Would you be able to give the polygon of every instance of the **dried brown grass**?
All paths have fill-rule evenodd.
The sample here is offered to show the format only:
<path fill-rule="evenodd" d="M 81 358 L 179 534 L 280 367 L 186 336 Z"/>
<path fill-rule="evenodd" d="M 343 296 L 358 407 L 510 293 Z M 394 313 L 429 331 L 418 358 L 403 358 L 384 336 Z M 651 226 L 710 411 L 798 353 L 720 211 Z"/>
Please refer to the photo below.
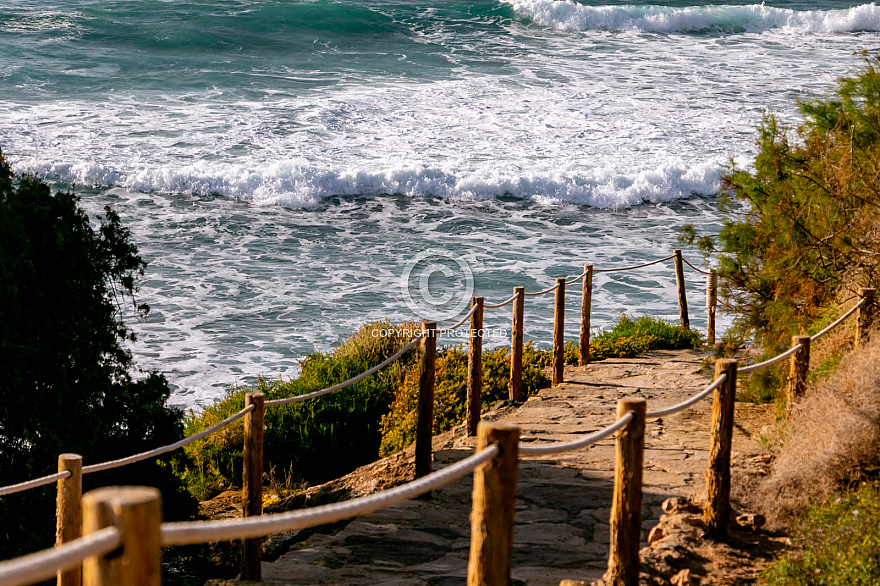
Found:
<path fill-rule="evenodd" d="M 872 342 L 851 352 L 842 359 L 838 369 L 825 380 L 810 386 L 804 398 L 790 409 L 788 421 L 781 428 L 771 474 L 761 481 L 750 499 L 752 505 L 760 507 L 773 525 L 783 525 L 804 512 L 811 505 L 821 501 L 834 492 L 853 486 L 863 477 L 866 469 L 876 466 L 880 455 L 880 338 L 879 332 Z"/>

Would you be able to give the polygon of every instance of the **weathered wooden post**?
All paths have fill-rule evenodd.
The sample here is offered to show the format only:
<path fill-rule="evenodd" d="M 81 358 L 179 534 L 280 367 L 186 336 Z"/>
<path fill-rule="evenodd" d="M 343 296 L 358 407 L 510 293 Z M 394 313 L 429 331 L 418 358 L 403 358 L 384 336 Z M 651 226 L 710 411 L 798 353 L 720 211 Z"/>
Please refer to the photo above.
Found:
<path fill-rule="evenodd" d="M 616 434 L 615 476 L 610 524 L 611 532 L 611 545 L 607 571 L 604 577 L 606 584 L 616 586 L 638 586 L 639 566 L 639 548 L 641 533 L 642 481 L 643 473 L 645 428 L 647 404 L 644 399 L 629 398 L 618 401 L 618 419 L 631 412 L 633 416 L 632 420 Z"/>
<path fill-rule="evenodd" d="M 88 535 L 109 526 L 116 526 L 121 534 L 121 547 L 107 555 L 86 558 L 83 563 L 83 582 L 85 586 L 161 586 L 161 553 L 160 530 L 162 509 L 160 492 L 154 487 L 107 487 L 87 492 L 83 498 L 83 535 Z"/>
<path fill-rule="evenodd" d="M 476 436 L 481 414 L 482 372 L 482 337 L 484 297 L 472 297 L 471 306 L 477 308 L 471 317 L 470 324 L 468 360 L 467 397 L 467 432 L 469 436 Z"/>
<path fill-rule="evenodd" d="M 422 325 L 421 352 L 419 375 L 419 396 L 417 416 L 417 431 L 415 453 L 415 467 L 416 477 L 421 477 L 430 474 L 432 470 L 432 447 L 435 370 L 436 348 L 436 322 L 423 321 Z"/>
<path fill-rule="evenodd" d="M 715 380 L 723 374 L 727 375 L 726 379 L 714 392 L 710 446 L 706 476 L 707 495 L 703 513 L 703 520 L 710 534 L 721 541 L 727 537 L 727 528 L 730 511 L 730 464 L 737 375 L 737 361 L 733 359 L 718 359 L 715 366 Z"/>
<path fill-rule="evenodd" d="M 676 277 L 680 315 L 681 324 L 684 328 L 689 329 L 689 322 L 684 275 L 682 253 L 680 249 L 674 249 L 674 265 Z"/>
<path fill-rule="evenodd" d="M 519 429 L 513 425 L 501 423 L 480 424 L 477 451 L 483 450 L 493 444 L 499 444 L 501 454 L 475 469 L 471 520 L 472 524 L 470 553 L 467 582 L 468 586 L 509 586 L 511 579 L 512 555 L 518 460 Z"/>
<path fill-rule="evenodd" d="M 716 329 L 717 289 L 717 282 L 718 280 L 717 273 L 714 269 L 710 269 L 707 279 L 706 290 L 706 298 L 708 319 L 707 332 L 707 345 L 715 345 Z"/>
<path fill-rule="evenodd" d="M 583 278 L 582 295 L 582 306 L 579 339 L 579 358 L 578 362 L 580 366 L 588 365 L 590 358 L 590 328 L 593 269 L 593 265 L 584 265 L 584 270 L 586 273 Z"/>
<path fill-rule="evenodd" d="M 56 514 L 56 547 L 79 538 L 82 534 L 82 457 L 77 454 L 60 454 L 58 462 L 58 472 L 70 472 L 69 476 L 57 481 Z M 66 572 L 57 574 L 57 586 L 81 586 L 82 567 L 77 567 Z"/>
<path fill-rule="evenodd" d="M 857 314 L 857 329 L 855 343 L 856 346 L 864 345 L 868 341 L 870 334 L 870 330 L 873 325 L 876 308 L 876 291 L 872 288 L 861 288 L 859 291 L 859 297 L 865 301 L 865 304 L 860 307 Z"/>
<path fill-rule="evenodd" d="M 557 386 L 563 382 L 565 357 L 564 354 L 564 332 L 565 294 L 566 278 L 556 278 L 554 306 L 553 361 L 552 386 Z"/>
<path fill-rule="evenodd" d="M 800 398 L 805 394 L 809 367 L 810 355 L 810 348 L 811 336 L 793 336 L 792 341 L 792 347 L 798 345 L 802 346 L 790 358 L 789 387 L 787 400 L 789 408 Z"/>
<path fill-rule="evenodd" d="M 509 399 L 515 401 L 522 401 L 522 369 L 524 328 L 523 324 L 524 318 L 524 287 L 514 287 L 513 292 L 516 296 L 513 302 L 512 317 L 509 395 Z"/>
<path fill-rule="evenodd" d="M 242 508 L 243 518 L 262 515 L 263 440 L 264 426 L 264 395 L 258 392 L 245 394 L 245 409 L 252 404 L 255 408 L 244 416 L 244 446 L 243 455 Z M 262 538 L 252 538 L 242 540 L 241 580 L 261 581 Z"/>

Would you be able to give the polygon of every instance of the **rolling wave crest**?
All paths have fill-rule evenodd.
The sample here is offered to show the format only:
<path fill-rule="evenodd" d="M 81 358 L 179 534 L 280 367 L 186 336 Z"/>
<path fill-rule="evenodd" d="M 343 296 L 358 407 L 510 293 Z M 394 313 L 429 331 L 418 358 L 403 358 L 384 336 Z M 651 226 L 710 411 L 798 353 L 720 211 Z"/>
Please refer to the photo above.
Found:
<path fill-rule="evenodd" d="M 664 6 L 588 6 L 567 0 L 508 0 L 509 4 L 519 13 L 547 26 L 570 31 L 586 31 L 597 30 L 669 33 L 724 32 L 761 32 L 773 29 L 783 29 L 811 33 L 844 33 L 860 31 L 880 31 L 880 7 L 873 3 L 845 9 L 822 11 L 801 11 L 762 5 L 670 7 Z"/>

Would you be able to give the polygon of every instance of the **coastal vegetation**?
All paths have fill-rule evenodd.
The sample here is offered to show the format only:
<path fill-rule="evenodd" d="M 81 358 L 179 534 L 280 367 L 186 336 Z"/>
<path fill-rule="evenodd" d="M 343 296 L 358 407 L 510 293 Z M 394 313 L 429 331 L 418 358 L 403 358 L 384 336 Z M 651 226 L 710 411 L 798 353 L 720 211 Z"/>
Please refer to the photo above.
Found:
<path fill-rule="evenodd" d="M 757 359 L 773 356 L 789 347 L 792 334 L 815 334 L 856 303 L 858 287 L 876 288 L 880 280 L 880 57 L 864 55 L 862 68 L 840 79 L 833 94 L 798 103 L 804 120 L 796 127 L 783 126 L 772 113 L 765 113 L 757 137 L 758 154 L 751 169 L 739 169 L 732 162 L 722 181 L 728 216 L 717 238 L 698 234 L 693 228 L 686 229 L 682 238 L 719 257 L 720 299 L 735 315 L 734 327 L 727 333 L 723 350 L 730 352 L 750 340 L 760 350 Z M 880 573 L 880 532 L 876 462 L 880 452 L 880 411 L 878 404 L 880 340 L 854 349 L 851 329 L 841 328 L 811 346 L 811 378 L 806 397 L 794 405 L 785 405 L 786 364 L 741 379 L 741 400 L 778 403 L 779 426 L 764 435 L 775 454 L 770 475 L 750 488 L 746 500 L 766 512 L 772 525 L 793 527 L 796 549 L 778 560 L 764 576 L 770 586 L 875 584 Z"/>
<path fill-rule="evenodd" d="M 136 336 L 124 319 L 145 316 L 150 309 L 135 298 L 146 265 L 117 214 L 108 207 L 101 216 L 89 219 L 73 193 L 60 192 L 53 195 L 47 185 L 33 176 L 15 176 L 0 152 L 0 371 L 5 376 L 0 391 L 0 473 L 6 484 L 54 473 L 59 453 L 80 453 L 89 464 L 134 454 L 181 438 L 183 414 L 165 404 L 171 392 L 163 375 L 136 370 L 128 345 Z M 48 547 L 54 540 L 54 484 L 44 488 L 6 496 L 0 509 L 0 549 L 6 558 Z M 161 487 L 165 496 L 165 518 L 188 517 L 196 504 L 180 489 L 180 482 L 159 459 L 84 477 L 85 488 L 116 484 L 148 484 Z"/>

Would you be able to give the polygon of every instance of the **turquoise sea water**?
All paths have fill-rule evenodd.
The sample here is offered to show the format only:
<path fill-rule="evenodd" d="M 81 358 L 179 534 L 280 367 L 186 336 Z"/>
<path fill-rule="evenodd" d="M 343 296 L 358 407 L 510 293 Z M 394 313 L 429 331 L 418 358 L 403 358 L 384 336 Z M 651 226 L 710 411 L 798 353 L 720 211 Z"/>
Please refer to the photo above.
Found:
<path fill-rule="evenodd" d="M 754 127 L 765 107 L 796 123 L 795 99 L 826 92 L 859 62 L 853 51 L 880 48 L 880 7 L 847 1 L 780 1 L 761 4 L 520 0 L 484 2 L 359 1 L 24 1 L 0 4 L 0 147 L 16 168 L 74 188 L 93 211 L 110 202 L 122 213 L 151 266 L 140 296 L 154 308 L 133 348 L 141 366 L 166 372 L 175 387 L 175 402 L 192 406 L 213 399 L 225 385 L 295 373 L 295 355 L 329 347 L 365 320 L 454 314 L 457 295 L 443 304 L 424 303 L 467 288 L 496 301 L 506 298 L 514 284 L 543 289 L 557 276 L 577 274 L 585 261 L 606 267 L 663 257 L 675 246 L 678 227 L 692 222 L 712 232 L 720 217 L 715 198 L 720 170 L 731 157 L 746 166 L 753 155 Z M 607 325 L 623 311 L 677 317 L 670 266 L 656 265 L 642 271 L 597 277 L 594 325 Z M 553 301 L 545 296 L 528 302 L 527 336 L 548 342 Z M 693 323 L 704 324 L 701 276 L 689 273 Z M 509 311 L 487 315 L 487 325 L 504 329 Z M 410 302 L 400 285 L 409 268 Z"/>

